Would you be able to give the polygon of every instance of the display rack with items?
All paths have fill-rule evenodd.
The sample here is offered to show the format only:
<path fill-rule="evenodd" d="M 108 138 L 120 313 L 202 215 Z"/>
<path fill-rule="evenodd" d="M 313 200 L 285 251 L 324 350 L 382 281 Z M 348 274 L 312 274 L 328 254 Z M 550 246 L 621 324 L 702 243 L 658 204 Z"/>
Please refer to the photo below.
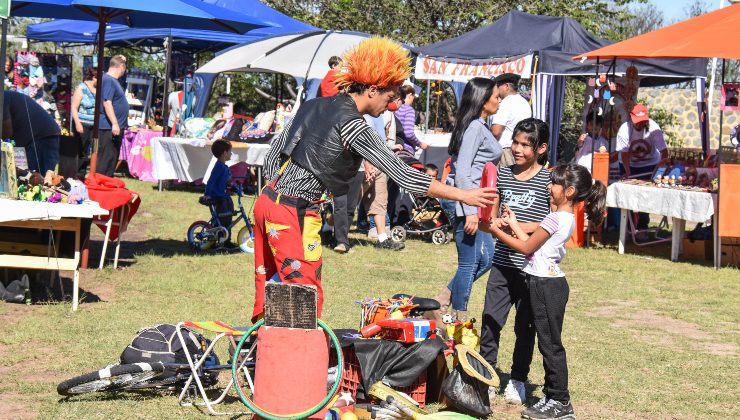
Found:
<path fill-rule="evenodd" d="M 129 119 L 128 124 L 130 127 L 137 126 L 145 126 L 150 108 L 153 91 L 153 80 L 142 73 L 136 73 L 136 77 L 131 77 L 127 78 L 126 91 L 126 96 L 129 106 Z"/>
<path fill-rule="evenodd" d="M 72 60 L 71 55 L 59 54 L 43 53 L 38 55 L 40 60 L 46 82 L 45 91 L 51 95 L 56 106 L 56 110 L 59 116 L 58 121 L 63 128 L 69 126 L 70 118 L 71 99 L 73 91 L 72 86 Z"/>
<path fill-rule="evenodd" d="M 14 89 L 33 98 L 46 110 L 55 117 L 58 124 L 64 129 L 68 126 L 69 122 L 72 91 L 72 60 L 70 55 L 45 53 L 38 53 L 26 51 L 17 51 L 13 75 L 13 81 Z"/>

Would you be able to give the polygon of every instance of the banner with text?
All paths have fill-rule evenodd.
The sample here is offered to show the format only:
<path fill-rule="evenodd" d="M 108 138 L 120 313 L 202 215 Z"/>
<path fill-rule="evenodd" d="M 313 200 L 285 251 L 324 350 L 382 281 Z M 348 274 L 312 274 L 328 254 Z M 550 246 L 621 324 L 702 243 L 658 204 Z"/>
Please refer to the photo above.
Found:
<path fill-rule="evenodd" d="M 417 56 L 415 70 L 415 78 L 421 80 L 436 80 L 465 82 L 475 77 L 494 77 L 504 73 L 511 73 L 519 75 L 525 79 L 531 77 L 533 54 L 497 59 L 469 60 L 450 58 L 436 58 L 425 56 Z"/>

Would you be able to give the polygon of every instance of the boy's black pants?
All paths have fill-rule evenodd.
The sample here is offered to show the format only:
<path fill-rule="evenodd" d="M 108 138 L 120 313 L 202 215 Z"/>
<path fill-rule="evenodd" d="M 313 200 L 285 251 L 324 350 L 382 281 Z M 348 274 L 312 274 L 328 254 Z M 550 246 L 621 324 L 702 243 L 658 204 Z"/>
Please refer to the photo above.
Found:
<path fill-rule="evenodd" d="M 227 240 L 229 240 L 231 236 L 230 225 L 232 221 L 234 210 L 234 206 L 231 197 L 213 197 L 213 204 L 217 214 L 220 222 L 223 227 L 227 229 L 228 233 Z"/>
<path fill-rule="evenodd" d="M 516 337 L 511 370 L 511 378 L 526 383 L 533 355 L 535 334 L 531 311 L 529 293 L 526 286 L 526 274 L 517 268 L 492 265 L 487 285 L 482 319 L 480 353 L 492 366 L 496 367 L 498 355 L 501 332 L 505 324 L 512 306 L 516 306 L 516 312 L 514 329 Z"/>
<path fill-rule="evenodd" d="M 562 343 L 561 336 L 565 310 L 569 295 L 569 287 L 565 277 L 542 277 L 527 275 L 527 284 L 529 292 L 532 314 L 537 337 L 538 347 L 542 355 L 545 374 L 545 379 L 543 391 L 548 398 L 567 403 L 570 399 L 568 388 L 568 373 L 566 353 Z"/>

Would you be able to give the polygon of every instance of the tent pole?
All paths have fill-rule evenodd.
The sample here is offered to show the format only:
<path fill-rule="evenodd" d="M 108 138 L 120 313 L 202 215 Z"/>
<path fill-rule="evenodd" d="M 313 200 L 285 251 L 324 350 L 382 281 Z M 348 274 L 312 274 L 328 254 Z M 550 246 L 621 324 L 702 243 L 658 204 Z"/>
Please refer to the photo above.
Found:
<path fill-rule="evenodd" d="M 426 133 L 428 132 L 429 120 L 430 99 L 431 89 L 431 80 L 427 78 L 427 89 L 426 106 L 425 119 L 424 132 Z"/>
<path fill-rule="evenodd" d="M 719 122 L 718 133 L 719 131 L 718 138 L 718 146 L 717 150 L 719 153 L 719 148 L 721 147 L 722 143 L 723 116 L 722 106 L 720 106 Z M 721 75 L 721 80 L 720 89 L 722 89 L 725 82 L 725 72 L 726 66 L 725 68 L 726 63 L 725 59 L 722 60 Z"/>
<path fill-rule="evenodd" d="M 172 42 L 173 42 L 171 33 L 166 39 L 166 50 L 164 84 L 162 107 L 162 116 L 164 128 L 163 131 L 163 137 L 169 137 L 169 131 L 167 128 L 167 122 L 169 121 L 168 108 L 168 99 L 170 78 L 172 51 Z"/>
<path fill-rule="evenodd" d="M 596 123 L 597 117 L 596 113 L 592 109 L 593 116 L 592 120 L 591 133 L 587 134 L 591 136 L 592 141 L 591 148 L 591 173 L 593 173 L 594 168 L 595 146 L 597 138 L 594 132 L 596 128 Z M 591 235 L 590 220 L 587 226 L 586 236 L 585 243 L 585 248 L 590 248 L 590 239 Z M 600 62 L 597 57 L 596 70 L 596 77 L 598 80 L 599 74 L 599 66 Z M 595 92 L 598 88 L 595 84 L 594 89 L 594 100 L 595 98 Z M 601 100 L 601 94 L 598 99 Z M 596 101 L 593 102 L 596 103 Z"/>
<path fill-rule="evenodd" d="M 6 78 L 5 68 L 5 64 L 7 53 L 7 41 L 8 23 L 8 19 L 2 19 L 2 40 L 0 46 L 0 74 L 3 84 Z M 0 116 L 4 111 L 4 94 L 0 96 Z M 2 134 L 2 124 L 0 124 L 0 140 L 4 139 L 3 138 Z"/>
<path fill-rule="evenodd" d="M 714 88 L 715 82 L 715 75 L 717 67 L 717 56 L 712 59 L 711 69 L 709 90 L 708 97 L 708 104 L 709 104 L 707 112 L 707 119 L 709 120 L 711 116 L 712 106 L 711 106 L 713 99 Z M 724 8 L 724 0 L 720 0 L 718 10 Z M 723 60 L 723 66 L 724 64 L 724 58 Z"/>
<path fill-rule="evenodd" d="M 721 238 L 719 235 L 719 226 L 713 226 L 713 236 L 714 266 L 715 270 L 719 269 L 721 265 Z M 721 155 L 720 153 L 722 141 L 723 112 L 720 106 L 719 133 L 719 139 L 716 154 L 718 173 L 717 185 L 719 185 L 721 178 Z M 725 82 L 725 69 L 726 61 L 723 57 L 722 63 L 721 82 L 723 86 Z M 717 204 L 716 215 L 717 225 L 720 219 L 720 206 Z M 718 204 L 721 192 L 718 187 L 717 193 L 717 202 Z"/>
<path fill-rule="evenodd" d="M 102 12 L 98 15 L 99 25 L 97 34 L 98 38 L 97 78 L 98 82 L 95 95 L 95 109 L 99 111 L 94 113 L 93 136 L 92 150 L 90 158 L 90 176 L 95 177 L 97 166 L 97 158 L 99 147 L 99 127 L 101 115 L 102 103 L 102 94 L 104 58 L 104 52 L 106 25 L 106 20 Z"/>

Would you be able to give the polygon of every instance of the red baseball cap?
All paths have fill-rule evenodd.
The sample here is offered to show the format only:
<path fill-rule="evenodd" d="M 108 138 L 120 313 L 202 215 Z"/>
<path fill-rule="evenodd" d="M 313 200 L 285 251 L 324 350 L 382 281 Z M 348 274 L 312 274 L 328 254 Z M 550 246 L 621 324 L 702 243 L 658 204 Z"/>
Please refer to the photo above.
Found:
<path fill-rule="evenodd" d="M 649 114 L 648 110 L 644 105 L 640 104 L 636 104 L 632 109 L 630 113 L 631 120 L 634 124 L 638 124 L 649 120 Z"/>

